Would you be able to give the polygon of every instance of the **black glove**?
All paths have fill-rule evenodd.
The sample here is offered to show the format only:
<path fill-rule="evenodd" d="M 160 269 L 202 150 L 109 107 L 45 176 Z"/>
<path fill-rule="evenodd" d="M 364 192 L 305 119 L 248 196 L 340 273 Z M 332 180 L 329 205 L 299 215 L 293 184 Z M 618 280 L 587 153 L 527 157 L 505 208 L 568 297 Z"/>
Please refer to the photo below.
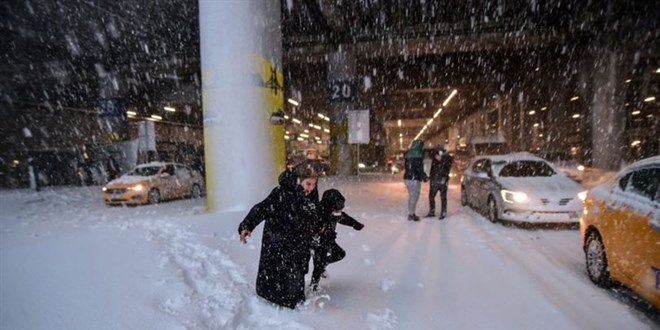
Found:
<path fill-rule="evenodd" d="M 361 223 L 357 223 L 356 225 L 355 223 L 354 229 L 358 231 L 359 231 L 365 226 Z"/>

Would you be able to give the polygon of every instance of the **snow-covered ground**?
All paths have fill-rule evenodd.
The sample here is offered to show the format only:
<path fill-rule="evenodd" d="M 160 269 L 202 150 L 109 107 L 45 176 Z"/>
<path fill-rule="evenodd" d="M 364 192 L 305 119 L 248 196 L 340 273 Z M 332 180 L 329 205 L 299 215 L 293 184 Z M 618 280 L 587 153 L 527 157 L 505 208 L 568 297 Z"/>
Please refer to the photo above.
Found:
<path fill-rule="evenodd" d="M 476 212 L 459 206 L 459 185 L 449 186 L 449 217 L 443 221 L 431 218 L 416 222 L 405 221 L 406 191 L 400 175 L 381 174 L 348 179 L 323 178 L 319 189 L 338 188 L 347 198 L 346 212 L 367 225 L 361 232 L 339 225 L 338 243 L 347 251 L 347 258 L 328 267 L 329 278 L 322 280 L 323 291 L 309 295 L 307 303 L 296 310 L 278 309 L 254 295 L 262 225 L 257 228 L 246 246 L 238 241 L 237 226 L 247 211 L 208 214 L 203 199 L 173 201 L 154 206 L 106 208 L 101 202 L 98 187 L 48 188 L 40 192 L 22 190 L 0 191 L 0 329 L 430 329 L 660 329 L 658 316 L 645 311 L 617 292 L 596 287 L 586 277 L 578 230 L 525 230 L 490 223 Z M 426 183 L 418 207 L 418 215 L 427 212 Z"/>

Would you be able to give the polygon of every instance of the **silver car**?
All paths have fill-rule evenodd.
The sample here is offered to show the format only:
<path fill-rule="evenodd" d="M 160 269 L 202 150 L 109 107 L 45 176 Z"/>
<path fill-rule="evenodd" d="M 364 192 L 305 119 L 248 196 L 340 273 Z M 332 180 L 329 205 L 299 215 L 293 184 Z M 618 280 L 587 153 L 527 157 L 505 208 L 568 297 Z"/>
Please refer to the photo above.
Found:
<path fill-rule="evenodd" d="M 486 211 L 488 219 L 493 222 L 502 221 L 543 224 L 578 224 L 586 192 L 581 185 L 570 179 L 567 175 L 556 168 L 550 163 L 529 153 L 514 153 L 504 155 L 480 156 L 473 159 L 465 170 L 461 183 L 461 204 L 472 206 L 479 210 Z"/>

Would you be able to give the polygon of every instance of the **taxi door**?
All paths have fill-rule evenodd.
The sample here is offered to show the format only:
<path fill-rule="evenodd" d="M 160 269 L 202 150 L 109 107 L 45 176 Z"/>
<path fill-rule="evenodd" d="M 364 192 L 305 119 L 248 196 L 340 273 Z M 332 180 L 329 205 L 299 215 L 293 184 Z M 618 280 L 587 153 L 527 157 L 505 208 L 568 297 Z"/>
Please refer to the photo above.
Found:
<path fill-rule="evenodd" d="M 634 172 L 624 192 L 620 211 L 622 216 L 620 231 L 622 240 L 620 242 L 622 257 L 626 260 L 622 266 L 622 270 L 631 287 L 657 305 L 660 301 L 660 199 L 660 167 L 656 168 L 643 168 Z"/>
<path fill-rule="evenodd" d="M 163 194 L 166 199 L 171 199 L 177 197 L 177 191 L 178 187 L 175 166 L 172 164 L 167 164 L 164 169 L 162 173 L 166 173 L 167 175 L 162 177 L 163 185 Z"/>

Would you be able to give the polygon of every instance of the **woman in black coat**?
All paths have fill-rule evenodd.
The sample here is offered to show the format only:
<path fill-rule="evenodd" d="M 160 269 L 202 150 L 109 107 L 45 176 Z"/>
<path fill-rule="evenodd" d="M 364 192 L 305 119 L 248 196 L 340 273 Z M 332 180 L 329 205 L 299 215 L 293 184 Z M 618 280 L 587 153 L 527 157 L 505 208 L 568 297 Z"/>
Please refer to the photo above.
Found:
<path fill-rule="evenodd" d="M 318 229 L 319 223 L 317 204 L 309 195 L 315 190 L 317 180 L 315 172 L 308 168 L 296 168 L 282 173 L 279 178 L 279 186 L 273 189 L 269 196 L 261 202 L 253 206 L 238 228 L 240 239 L 244 244 L 256 226 L 265 221 L 263 232 L 260 258 L 256 284 L 257 295 L 275 304 L 293 309 L 298 304 L 305 301 L 305 284 L 304 277 L 308 269 L 308 264 L 312 239 Z"/>

